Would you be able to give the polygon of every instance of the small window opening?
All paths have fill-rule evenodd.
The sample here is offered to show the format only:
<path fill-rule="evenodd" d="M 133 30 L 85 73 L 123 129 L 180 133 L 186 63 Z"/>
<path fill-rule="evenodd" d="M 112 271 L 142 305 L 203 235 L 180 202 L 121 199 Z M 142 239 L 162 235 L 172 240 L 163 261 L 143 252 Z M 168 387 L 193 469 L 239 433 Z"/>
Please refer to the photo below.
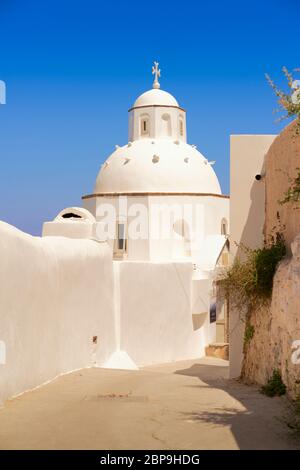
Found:
<path fill-rule="evenodd" d="M 183 125 L 183 121 L 184 120 L 180 119 L 180 135 L 183 136 L 184 132 Z"/>
<path fill-rule="evenodd" d="M 121 256 L 126 253 L 127 249 L 126 228 L 126 227 L 125 223 L 118 222 L 117 224 L 116 231 L 115 250 L 115 255 L 117 256 Z"/>
<path fill-rule="evenodd" d="M 71 213 L 66 213 L 62 215 L 62 218 L 83 218 L 79 215 L 74 213 L 69 212 Z"/>
<path fill-rule="evenodd" d="M 148 124 L 148 119 L 144 118 L 146 119 L 142 119 L 141 124 L 141 132 L 144 136 L 145 135 L 149 133 Z"/>
<path fill-rule="evenodd" d="M 118 250 L 122 250 L 123 251 L 125 247 L 125 225 L 121 223 L 118 223 L 118 232 L 117 236 L 118 242 Z"/>
<path fill-rule="evenodd" d="M 226 219 L 222 219 L 221 224 L 221 234 L 224 235 L 228 235 L 227 230 L 227 223 Z"/>

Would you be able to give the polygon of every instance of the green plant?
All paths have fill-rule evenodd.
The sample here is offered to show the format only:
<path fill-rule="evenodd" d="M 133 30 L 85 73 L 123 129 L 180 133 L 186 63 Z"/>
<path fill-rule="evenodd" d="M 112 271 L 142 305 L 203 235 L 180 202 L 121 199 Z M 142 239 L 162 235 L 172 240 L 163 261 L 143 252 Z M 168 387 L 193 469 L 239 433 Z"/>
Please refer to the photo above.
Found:
<path fill-rule="evenodd" d="M 275 242 L 274 239 L 270 246 L 266 246 L 261 249 L 255 250 L 254 260 L 255 266 L 255 285 L 258 293 L 263 297 L 267 298 L 271 297 L 273 284 L 273 280 L 276 270 L 278 264 L 285 255 L 286 253 L 286 249 L 283 237 L 281 234 L 277 234 Z"/>
<path fill-rule="evenodd" d="M 300 132 L 300 90 L 299 81 L 294 79 L 291 73 L 287 69 L 286 67 L 283 67 L 282 70 L 287 80 L 289 88 L 289 93 L 286 93 L 279 89 L 267 73 L 266 78 L 268 82 L 272 88 L 278 99 L 278 103 L 280 107 L 279 110 L 282 109 L 287 113 L 279 119 L 279 121 L 288 118 L 292 117 L 296 117 L 298 123 L 296 131 L 298 135 Z"/>
<path fill-rule="evenodd" d="M 278 201 L 281 205 L 291 202 L 299 202 L 300 198 L 300 174 L 299 168 L 295 169 L 299 171 L 297 175 L 294 179 L 289 176 L 288 177 L 290 184 L 289 188 L 288 189 L 284 194 L 284 196 L 282 200 Z"/>
<path fill-rule="evenodd" d="M 269 397 L 280 396 L 284 395 L 286 392 L 286 385 L 283 383 L 280 371 L 278 369 L 274 369 L 272 375 L 269 379 L 266 385 L 261 388 L 261 392 Z"/>
<path fill-rule="evenodd" d="M 271 239 L 268 245 L 267 244 L 262 248 L 253 250 L 242 245 L 240 247 L 244 255 L 243 261 L 238 256 L 231 266 L 220 274 L 218 280 L 218 284 L 220 288 L 220 293 L 231 302 L 234 306 L 242 311 L 246 311 L 246 317 L 253 308 L 261 306 L 269 301 L 272 294 L 273 280 L 276 269 L 279 262 L 286 254 L 286 250 L 283 236 L 278 232 L 276 237 Z"/>
<path fill-rule="evenodd" d="M 254 326 L 249 323 L 248 322 L 245 328 L 244 339 L 244 347 L 246 347 L 252 338 L 253 338 L 255 330 Z"/>

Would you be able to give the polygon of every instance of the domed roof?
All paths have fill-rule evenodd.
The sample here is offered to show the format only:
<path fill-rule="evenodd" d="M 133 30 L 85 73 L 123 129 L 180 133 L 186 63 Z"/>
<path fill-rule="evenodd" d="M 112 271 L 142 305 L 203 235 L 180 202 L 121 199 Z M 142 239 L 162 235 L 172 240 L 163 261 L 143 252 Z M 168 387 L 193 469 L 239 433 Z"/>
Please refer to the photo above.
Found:
<path fill-rule="evenodd" d="M 222 194 L 217 176 L 211 166 L 200 152 L 196 148 L 185 143 L 166 139 L 155 140 L 149 139 L 143 139 L 135 141 L 117 149 L 102 166 L 97 178 L 94 193 L 108 193 L 112 192 L 139 193 L 143 192 L 152 193 L 205 193 Z"/>
<path fill-rule="evenodd" d="M 133 106 L 134 108 L 139 107 L 155 105 L 166 106 L 172 106 L 179 107 L 177 100 L 169 93 L 160 89 L 153 88 L 139 96 L 136 100 Z"/>

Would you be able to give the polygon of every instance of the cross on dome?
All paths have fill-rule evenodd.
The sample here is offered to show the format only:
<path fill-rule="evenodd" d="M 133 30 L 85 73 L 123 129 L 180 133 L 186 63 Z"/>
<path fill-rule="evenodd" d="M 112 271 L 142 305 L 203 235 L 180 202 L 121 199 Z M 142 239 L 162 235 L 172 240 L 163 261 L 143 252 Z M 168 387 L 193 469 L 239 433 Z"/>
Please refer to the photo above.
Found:
<path fill-rule="evenodd" d="M 159 68 L 158 69 L 159 63 L 154 61 L 154 66 L 152 66 L 152 73 L 155 77 L 154 76 L 153 88 L 155 89 L 159 89 L 160 87 L 160 83 L 158 81 L 158 77 L 162 76 L 161 75 L 161 70 Z"/>

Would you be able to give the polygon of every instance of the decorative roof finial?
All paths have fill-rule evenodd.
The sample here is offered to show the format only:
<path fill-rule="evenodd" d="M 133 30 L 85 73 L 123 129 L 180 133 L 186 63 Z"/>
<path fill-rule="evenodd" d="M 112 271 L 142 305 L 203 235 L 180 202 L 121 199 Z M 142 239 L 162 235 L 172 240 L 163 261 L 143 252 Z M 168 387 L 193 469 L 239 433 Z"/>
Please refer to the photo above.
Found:
<path fill-rule="evenodd" d="M 160 83 L 158 81 L 158 77 L 162 76 L 161 75 L 161 70 L 159 68 L 158 69 L 159 63 L 154 61 L 154 66 L 152 66 L 152 73 L 155 77 L 154 76 L 153 88 L 155 89 L 159 89 L 160 87 Z"/>

